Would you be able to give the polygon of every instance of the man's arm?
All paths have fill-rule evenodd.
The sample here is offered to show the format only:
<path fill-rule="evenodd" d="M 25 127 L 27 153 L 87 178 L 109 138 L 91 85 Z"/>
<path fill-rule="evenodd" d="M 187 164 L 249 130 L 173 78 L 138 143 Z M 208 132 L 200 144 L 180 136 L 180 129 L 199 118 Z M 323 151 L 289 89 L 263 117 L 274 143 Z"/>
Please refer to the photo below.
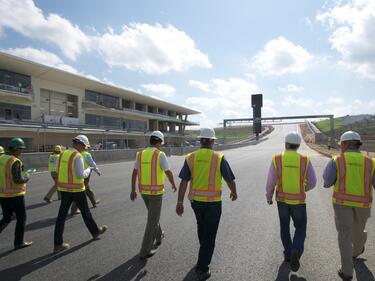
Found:
<path fill-rule="evenodd" d="M 306 177 L 306 185 L 305 190 L 306 192 L 312 189 L 316 186 L 317 180 L 316 176 L 315 171 L 311 162 L 312 161 L 310 161 L 307 172 Z"/>
<path fill-rule="evenodd" d="M 84 165 L 82 156 L 77 156 L 74 162 L 74 166 L 76 177 L 80 179 L 85 178 L 86 178 L 90 175 L 91 169 L 91 167 L 84 169 Z"/>
<path fill-rule="evenodd" d="M 172 186 L 173 191 L 176 192 L 177 190 L 176 186 L 175 185 L 174 178 L 172 172 L 170 170 L 166 170 L 168 171 L 165 171 L 165 173 L 168 179 Z"/>
<path fill-rule="evenodd" d="M 17 184 L 22 184 L 28 182 L 29 178 L 27 175 L 22 175 L 22 169 L 20 161 L 17 161 L 13 163 L 12 167 L 12 171 L 13 181 Z"/>
<path fill-rule="evenodd" d="M 226 182 L 231 192 L 230 194 L 230 198 L 233 202 L 234 201 L 238 198 L 237 197 L 236 184 L 234 180 L 232 181 Z"/>
<path fill-rule="evenodd" d="M 183 216 L 182 215 L 184 211 L 184 206 L 183 204 L 186 191 L 188 183 L 189 182 L 182 179 L 179 186 L 178 198 L 176 208 L 176 212 L 179 216 Z"/>
<path fill-rule="evenodd" d="M 337 177 L 337 170 L 335 161 L 332 158 L 327 164 L 324 171 L 323 175 L 324 185 L 325 188 L 329 188 L 331 186 L 335 184 Z"/>
<path fill-rule="evenodd" d="M 130 198 L 133 202 L 137 197 L 136 189 L 136 185 L 137 175 L 138 173 L 136 169 L 133 169 L 131 181 L 131 191 Z"/>
<path fill-rule="evenodd" d="M 268 203 L 268 204 L 272 204 L 272 200 L 276 184 L 276 173 L 273 161 L 271 161 L 271 162 L 268 173 L 266 187 L 266 199 Z"/>
<path fill-rule="evenodd" d="M 220 169 L 222 176 L 226 182 L 231 192 L 230 195 L 230 197 L 234 202 L 237 198 L 237 193 L 236 188 L 235 177 L 231 168 L 229 164 L 223 156 L 221 163 Z"/>

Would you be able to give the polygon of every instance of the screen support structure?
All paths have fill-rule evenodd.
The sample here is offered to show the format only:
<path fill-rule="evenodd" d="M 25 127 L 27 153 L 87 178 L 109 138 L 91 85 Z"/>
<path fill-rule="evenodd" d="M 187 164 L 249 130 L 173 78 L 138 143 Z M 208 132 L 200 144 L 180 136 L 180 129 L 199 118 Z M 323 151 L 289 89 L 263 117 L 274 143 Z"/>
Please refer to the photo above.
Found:
<path fill-rule="evenodd" d="M 294 116 L 290 116 L 268 117 L 262 117 L 259 119 L 266 121 L 288 120 L 299 119 L 306 119 L 325 118 L 329 118 L 330 122 L 330 143 L 331 147 L 335 147 L 334 130 L 334 117 L 333 113 L 328 115 L 312 115 Z M 238 118 L 234 119 L 224 119 L 223 121 L 224 137 L 224 143 L 226 143 L 226 134 L 227 124 L 231 123 L 242 122 L 254 122 L 254 118 Z"/>

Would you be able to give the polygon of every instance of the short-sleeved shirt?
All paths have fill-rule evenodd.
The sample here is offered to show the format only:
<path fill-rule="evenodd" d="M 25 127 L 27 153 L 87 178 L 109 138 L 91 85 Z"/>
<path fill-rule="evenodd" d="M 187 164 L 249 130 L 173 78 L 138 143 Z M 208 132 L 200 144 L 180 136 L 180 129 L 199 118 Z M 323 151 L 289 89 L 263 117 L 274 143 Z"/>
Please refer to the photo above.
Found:
<path fill-rule="evenodd" d="M 170 170 L 169 163 L 167 158 L 165 154 L 166 153 L 160 153 L 159 160 L 160 158 L 160 167 L 163 171 L 167 171 Z M 137 158 L 134 165 L 134 169 L 137 170 L 138 170 L 138 160 Z M 154 147 L 150 147 L 147 149 L 157 149 Z"/>
<path fill-rule="evenodd" d="M 230 182 L 236 179 L 229 164 L 224 157 L 223 157 L 221 161 L 220 169 L 222 176 L 226 182 Z M 189 181 L 191 178 L 191 172 L 185 159 L 184 164 L 179 174 L 179 178 L 180 178 L 185 181 Z"/>

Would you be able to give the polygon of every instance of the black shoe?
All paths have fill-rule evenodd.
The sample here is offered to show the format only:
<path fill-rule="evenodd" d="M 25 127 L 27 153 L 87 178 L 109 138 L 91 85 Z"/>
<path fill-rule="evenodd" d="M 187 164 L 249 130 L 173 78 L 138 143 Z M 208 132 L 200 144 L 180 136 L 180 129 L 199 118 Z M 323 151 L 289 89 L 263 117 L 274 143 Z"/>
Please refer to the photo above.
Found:
<path fill-rule="evenodd" d="M 53 203 L 52 202 L 52 200 L 46 197 L 44 197 L 43 200 L 49 204 Z"/>
<path fill-rule="evenodd" d="M 288 263 L 290 263 L 291 259 L 291 257 L 289 256 L 284 256 L 284 261 Z"/>
<path fill-rule="evenodd" d="M 341 269 L 339 269 L 338 272 L 337 272 L 340 278 L 345 281 L 350 281 L 354 278 L 351 276 L 347 275 L 343 273 Z"/>
<path fill-rule="evenodd" d="M 156 241 L 155 246 L 158 247 L 162 244 L 162 240 L 164 239 L 165 235 L 165 234 L 163 231 L 160 238 L 160 241 Z"/>
<path fill-rule="evenodd" d="M 294 250 L 293 249 L 291 256 L 291 258 L 290 267 L 293 272 L 297 272 L 299 270 L 300 266 L 300 264 L 299 259 L 300 259 L 298 251 Z"/>
<path fill-rule="evenodd" d="M 157 250 L 155 249 L 153 249 L 149 251 L 150 252 L 145 255 L 140 255 L 139 258 L 144 261 L 156 254 Z"/>
<path fill-rule="evenodd" d="M 16 245 L 14 247 L 15 251 L 16 250 L 28 247 L 32 245 L 34 243 L 31 241 L 29 242 L 23 242 L 22 244 Z"/>
<path fill-rule="evenodd" d="M 211 272 L 209 270 L 205 271 L 204 272 L 198 269 L 196 271 L 197 276 L 197 280 L 199 281 L 203 281 L 209 279 L 211 276 Z"/>

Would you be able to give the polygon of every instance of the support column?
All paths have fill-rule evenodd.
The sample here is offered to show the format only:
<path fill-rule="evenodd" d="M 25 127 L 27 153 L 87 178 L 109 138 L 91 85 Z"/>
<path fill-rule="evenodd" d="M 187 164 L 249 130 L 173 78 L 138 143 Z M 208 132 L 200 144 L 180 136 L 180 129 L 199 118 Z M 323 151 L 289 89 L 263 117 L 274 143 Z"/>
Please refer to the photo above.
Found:
<path fill-rule="evenodd" d="M 333 114 L 330 118 L 330 139 L 331 137 L 330 144 L 333 149 L 335 146 L 335 142 L 334 127 L 334 117 Z"/>

